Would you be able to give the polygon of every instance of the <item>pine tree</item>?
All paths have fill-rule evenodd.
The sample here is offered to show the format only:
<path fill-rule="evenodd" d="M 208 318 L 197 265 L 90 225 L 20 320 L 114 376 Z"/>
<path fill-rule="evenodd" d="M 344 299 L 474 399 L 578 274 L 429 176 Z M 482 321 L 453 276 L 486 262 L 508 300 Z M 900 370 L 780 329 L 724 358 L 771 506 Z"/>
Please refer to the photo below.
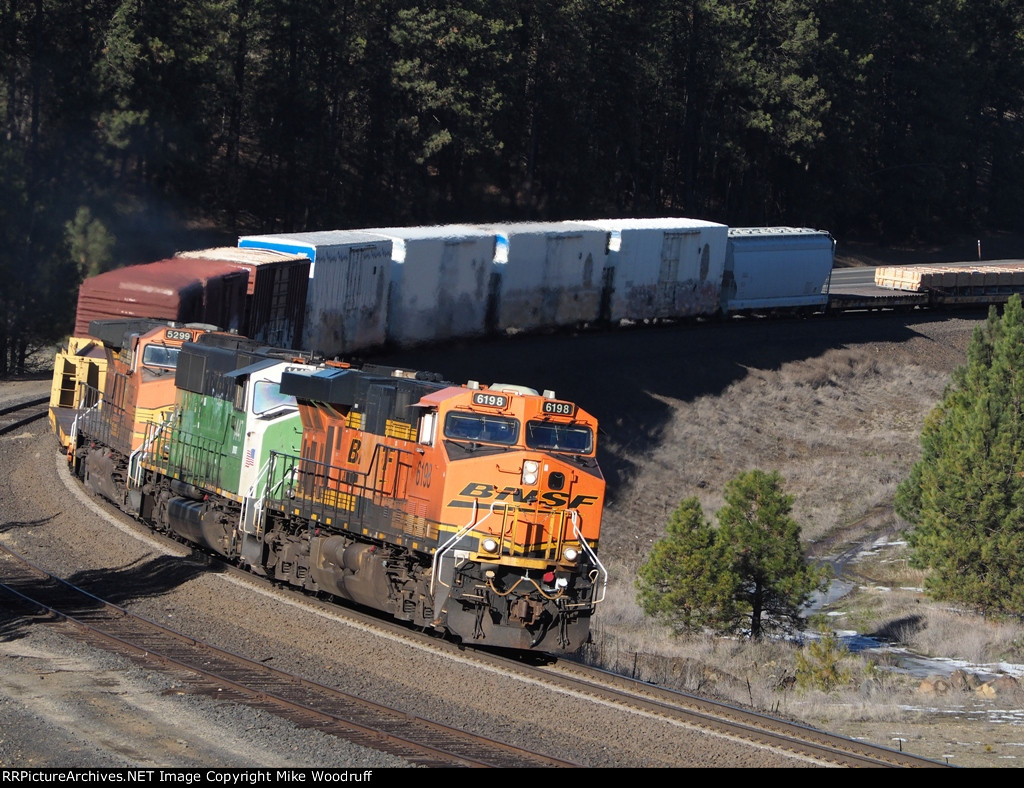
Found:
<path fill-rule="evenodd" d="M 645 613 L 670 625 L 677 632 L 705 628 L 721 632 L 747 631 L 755 639 L 767 629 L 798 630 L 803 627 L 801 611 L 814 591 L 824 588 L 830 575 L 827 569 L 817 569 L 807 565 L 800 547 L 800 527 L 789 515 L 793 499 L 782 492 L 780 475 L 756 470 L 739 475 L 725 487 L 726 506 L 718 512 L 719 527 L 716 531 L 706 520 L 696 497 L 685 499 L 671 517 L 665 538 L 657 542 L 637 578 L 638 600 Z"/>
<path fill-rule="evenodd" d="M 100 220 L 94 217 L 87 206 L 80 206 L 73 220 L 65 223 L 65 234 L 72 258 L 77 265 L 82 278 L 96 275 L 108 269 L 112 259 L 112 251 L 115 239 Z"/>
<path fill-rule="evenodd" d="M 1024 450 L 1024 312 L 1019 295 L 1009 299 L 1001 319 L 993 306 L 985 324 L 974 329 L 966 367 L 958 370 L 940 405 L 927 417 L 922 434 L 922 456 L 896 494 L 896 511 L 914 526 L 909 535 L 913 566 L 931 570 L 924 584 L 935 599 L 962 602 L 986 614 L 1024 613 Z"/>
<path fill-rule="evenodd" d="M 757 639 L 767 630 L 798 630 L 803 628 L 802 609 L 815 591 L 821 590 L 827 585 L 830 575 L 828 568 L 814 568 L 806 562 L 800 544 L 800 525 L 790 516 L 793 498 L 783 492 L 781 478 L 778 473 L 753 470 L 741 474 L 725 486 L 726 505 L 718 512 L 719 540 L 726 545 L 732 570 L 740 580 L 733 595 L 737 610 L 748 619 L 750 637 Z"/>
<path fill-rule="evenodd" d="M 716 539 L 716 533 L 704 517 L 699 501 L 693 496 L 681 502 L 670 518 L 665 538 L 656 543 L 646 563 L 641 567 L 636 581 L 638 600 L 646 615 L 654 617 L 669 625 L 677 633 L 706 626 L 716 628 L 728 627 L 734 619 L 731 597 L 737 580 L 726 563 L 723 549 Z"/>
<path fill-rule="evenodd" d="M 820 621 L 818 625 L 819 637 L 812 640 L 796 653 L 796 683 L 800 689 L 805 690 L 813 688 L 828 692 L 847 684 L 852 679 L 852 672 L 841 663 L 849 656 L 849 651 L 839 640 L 834 631 L 830 629 L 825 621 Z"/>

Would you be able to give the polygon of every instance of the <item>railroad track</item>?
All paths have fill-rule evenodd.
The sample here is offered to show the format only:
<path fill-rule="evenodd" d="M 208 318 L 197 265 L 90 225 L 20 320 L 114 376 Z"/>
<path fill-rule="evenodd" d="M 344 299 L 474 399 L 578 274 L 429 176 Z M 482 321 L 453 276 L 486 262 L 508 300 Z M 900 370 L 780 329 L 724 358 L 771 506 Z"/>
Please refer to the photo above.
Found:
<path fill-rule="evenodd" d="M 190 684 L 194 691 L 262 708 L 304 726 L 407 759 L 421 766 L 577 766 L 481 739 L 363 701 L 216 650 L 127 613 L 78 590 L 59 607 L 31 597 L 49 588 L 71 588 L 37 568 L 13 570 L 18 561 L 0 553 L 0 593 L 18 593 L 24 616 L 32 615 L 29 599 L 74 622 L 82 639 L 169 673 Z M 767 748 L 822 765 L 869 767 L 942 767 L 946 764 L 849 739 L 637 681 L 566 661 L 538 666 L 464 648 L 432 638 L 426 640 L 404 626 L 351 613 L 366 624 L 416 642 L 420 647 L 444 650 L 463 659 L 478 660 L 546 686 L 620 708 L 623 713 L 748 743 L 753 747 Z M 347 616 L 348 609 L 308 598 L 309 605 Z M 280 683 L 295 685 L 294 695 L 275 692 Z M 457 737 L 449 752 L 439 752 L 448 736 Z M 247 572 L 228 570 L 257 584 L 264 583 Z M 489 754 L 478 755 L 473 748 L 494 748 Z M 165 647 L 156 647 L 166 637 L 170 643 Z M 375 724 L 373 715 L 380 714 L 383 721 Z M 222 669 L 218 661 L 223 655 L 227 662 Z M 133 634 L 142 625 L 147 634 Z M 345 706 L 343 715 L 336 712 L 336 706 Z M 333 700 L 320 699 L 325 690 Z"/>
<path fill-rule="evenodd" d="M 392 639 L 407 642 L 416 647 L 446 653 L 449 657 L 472 661 L 550 687 L 554 691 L 574 694 L 621 708 L 623 714 L 635 715 L 682 728 L 698 729 L 710 735 L 745 742 L 756 748 L 766 748 L 825 766 L 912 768 L 947 767 L 944 763 L 843 737 L 706 699 L 674 691 L 566 660 L 530 663 L 423 635 L 399 622 L 307 596 L 304 601 L 309 606 L 333 615 L 351 619 L 366 629 L 379 631 Z M 202 556 L 204 560 L 218 563 L 220 571 L 235 578 L 269 590 L 276 588 L 270 581 L 228 564 L 222 566 L 217 559 Z M 153 534 L 139 526 L 140 532 L 178 546 L 180 542 Z M 4 583 L 4 562 L 0 559 L 0 588 Z M 252 703 L 245 695 L 238 695 L 237 701 Z M 369 747 L 390 752 L 381 746 L 367 743 Z M 336 735 L 361 743 L 342 732 Z"/>
<path fill-rule="evenodd" d="M 621 708 L 623 714 L 637 715 L 671 725 L 704 731 L 711 735 L 747 742 L 753 747 L 770 749 L 827 766 L 869 768 L 951 768 L 949 764 L 874 744 L 859 741 L 785 720 L 655 685 L 565 659 L 543 659 L 539 654 L 534 662 L 524 661 L 522 655 L 508 656 L 422 635 L 399 622 L 309 597 L 307 605 L 357 622 L 364 628 L 385 633 L 389 638 L 407 642 L 417 647 L 444 653 L 451 658 L 475 662 L 492 669 L 515 675 L 526 681 L 547 686 L 554 692 L 570 693 Z M 230 566 L 226 573 L 269 588 L 274 584 Z"/>
<path fill-rule="evenodd" d="M 41 397 L 0 408 L 0 435 L 7 434 L 46 417 L 48 412 L 49 397 Z"/>
<path fill-rule="evenodd" d="M 516 675 L 526 681 L 547 686 L 554 692 L 569 693 L 620 708 L 623 715 L 637 715 L 664 724 L 704 731 L 709 735 L 749 743 L 751 747 L 772 750 L 824 766 L 859 768 L 952 768 L 950 764 L 842 736 L 686 693 L 661 687 L 565 659 L 525 661 L 521 655 L 506 657 L 500 654 L 432 638 L 428 641 L 418 640 L 418 634 L 392 621 L 365 617 L 359 613 L 310 599 L 311 604 L 348 617 L 351 613 L 365 627 L 386 632 L 393 638 L 406 639 L 423 647 L 448 653 L 451 657 L 480 663 L 492 669 Z"/>
<path fill-rule="evenodd" d="M 576 691 L 606 702 L 620 704 L 632 712 L 700 729 L 809 758 L 824 764 L 847 767 L 944 768 L 947 764 L 841 736 L 714 701 L 660 687 L 567 660 L 561 660 L 551 665 L 521 668 L 569 691 Z"/>
<path fill-rule="evenodd" d="M 391 709 L 246 659 L 185 636 L 126 611 L 52 575 L 6 548 L 0 548 L 0 617 L 19 617 L 68 626 L 77 638 L 173 676 L 194 691 L 260 708 L 302 726 L 405 759 L 412 765 L 431 768 L 507 768 L 574 767 L 571 763 L 501 743 Z"/>
<path fill-rule="evenodd" d="M 386 632 L 390 637 L 409 641 L 421 647 L 448 653 L 451 657 L 480 663 L 494 669 L 516 675 L 526 681 L 547 686 L 554 692 L 570 693 L 621 708 L 622 715 L 635 715 L 682 728 L 698 729 L 710 735 L 749 743 L 752 747 L 772 750 L 824 766 L 859 768 L 951 768 L 949 764 L 869 743 L 858 741 L 796 723 L 654 685 L 564 659 L 528 663 L 519 656 L 509 657 L 433 638 L 425 638 L 399 623 L 311 599 L 309 604 L 360 622 L 361 626 Z"/>

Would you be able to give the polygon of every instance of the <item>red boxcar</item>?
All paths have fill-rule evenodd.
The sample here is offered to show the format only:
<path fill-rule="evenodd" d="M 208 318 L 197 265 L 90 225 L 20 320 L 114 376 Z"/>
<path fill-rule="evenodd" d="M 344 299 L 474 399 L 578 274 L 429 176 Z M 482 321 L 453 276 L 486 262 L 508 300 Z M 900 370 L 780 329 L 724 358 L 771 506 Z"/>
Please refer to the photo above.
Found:
<path fill-rule="evenodd" d="M 246 271 L 249 278 L 242 334 L 269 346 L 294 349 L 300 347 L 303 333 L 310 265 L 310 259 L 305 255 L 258 249 L 231 247 L 224 247 L 177 253 L 180 258 L 206 260 L 233 264 Z"/>
<path fill-rule="evenodd" d="M 249 274 L 232 263 L 177 257 L 156 262 L 117 269 L 86 279 L 80 287 L 75 326 L 75 336 L 88 336 L 91 321 L 121 318 L 149 318 L 180 323 L 206 323 L 225 330 L 243 331 Z"/>
<path fill-rule="evenodd" d="M 117 269 L 86 279 L 80 287 L 74 336 L 87 336 L 91 321 L 128 318 L 147 318 L 180 323 L 205 323 L 227 331 L 234 331 L 272 346 L 297 348 L 301 340 L 310 260 L 304 256 L 253 249 L 224 248 L 184 252 L 165 260 Z"/>

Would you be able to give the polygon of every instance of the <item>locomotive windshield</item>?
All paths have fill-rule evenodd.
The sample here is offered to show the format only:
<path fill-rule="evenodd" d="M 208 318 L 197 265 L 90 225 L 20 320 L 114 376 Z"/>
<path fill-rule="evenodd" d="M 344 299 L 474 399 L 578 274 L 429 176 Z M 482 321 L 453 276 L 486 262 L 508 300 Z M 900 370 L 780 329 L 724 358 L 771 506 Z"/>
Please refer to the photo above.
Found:
<path fill-rule="evenodd" d="M 170 368 L 176 368 L 179 354 L 180 348 L 157 344 L 150 344 L 144 347 L 143 356 L 143 365 Z"/>
<path fill-rule="evenodd" d="M 529 448 L 587 454 L 591 452 L 593 447 L 593 431 L 588 427 L 576 424 L 564 424 L 532 420 L 527 422 L 526 429 L 526 444 Z"/>
<path fill-rule="evenodd" d="M 512 445 L 516 443 L 519 433 L 519 421 L 513 418 L 491 415 L 451 412 L 446 417 L 444 427 L 444 436 L 451 439 Z"/>
<path fill-rule="evenodd" d="M 253 413 L 258 416 L 284 408 L 297 409 L 297 402 L 294 396 L 282 394 L 280 388 L 280 384 L 272 381 L 257 381 L 254 386 L 253 399 Z"/>

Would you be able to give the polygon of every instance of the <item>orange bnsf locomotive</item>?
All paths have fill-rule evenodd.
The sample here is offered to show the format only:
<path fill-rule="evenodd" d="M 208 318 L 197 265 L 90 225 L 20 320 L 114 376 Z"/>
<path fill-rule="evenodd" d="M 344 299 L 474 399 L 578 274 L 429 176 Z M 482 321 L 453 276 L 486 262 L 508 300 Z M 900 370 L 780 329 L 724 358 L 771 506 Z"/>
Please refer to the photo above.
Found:
<path fill-rule="evenodd" d="M 90 337 L 70 340 L 78 345 L 78 352 L 65 353 L 65 363 L 56 363 L 51 393 L 50 423 L 61 446 L 90 489 L 123 506 L 128 459 L 140 449 L 148 424 L 162 420 L 176 403 L 175 370 L 179 350 L 185 342 L 194 342 L 211 330 L 211 326 L 196 324 L 183 325 L 148 319 L 92 321 Z"/>
<path fill-rule="evenodd" d="M 299 455 L 272 454 L 268 476 L 288 481 L 267 492 L 265 507 L 263 559 L 275 578 L 352 600 L 423 627 L 446 631 L 466 642 L 505 648 L 561 653 L 574 651 L 588 639 L 590 618 L 604 594 L 607 576 L 597 557 L 605 484 L 595 458 L 596 420 L 573 404 L 520 386 L 443 383 L 425 374 L 379 367 L 326 366 L 316 370 L 284 371 L 280 393 L 295 396 L 302 420 L 302 448 Z"/>
<path fill-rule="evenodd" d="M 108 364 L 102 389 L 80 394 L 74 401 L 93 405 L 59 411 L 57 435 L 73 468 L 88 487 L 157 530 L 196 545 L 279 582 L 373 608 L 420 627 L 446 633 L 466 643 L 557 654 L 573 652 L 588 640 L 590 619 L 604 596 L 607 575 L 597 557 L 605 484 L 596 460 L 596 420 L 573 403 L 520 386 L 447 383 L 432 374 L 379 366 L 355 368 L 339 362 L 312 364 L 309 358 L 201 326 L 94 322 L 90 331 L 103 338 Z"/>

